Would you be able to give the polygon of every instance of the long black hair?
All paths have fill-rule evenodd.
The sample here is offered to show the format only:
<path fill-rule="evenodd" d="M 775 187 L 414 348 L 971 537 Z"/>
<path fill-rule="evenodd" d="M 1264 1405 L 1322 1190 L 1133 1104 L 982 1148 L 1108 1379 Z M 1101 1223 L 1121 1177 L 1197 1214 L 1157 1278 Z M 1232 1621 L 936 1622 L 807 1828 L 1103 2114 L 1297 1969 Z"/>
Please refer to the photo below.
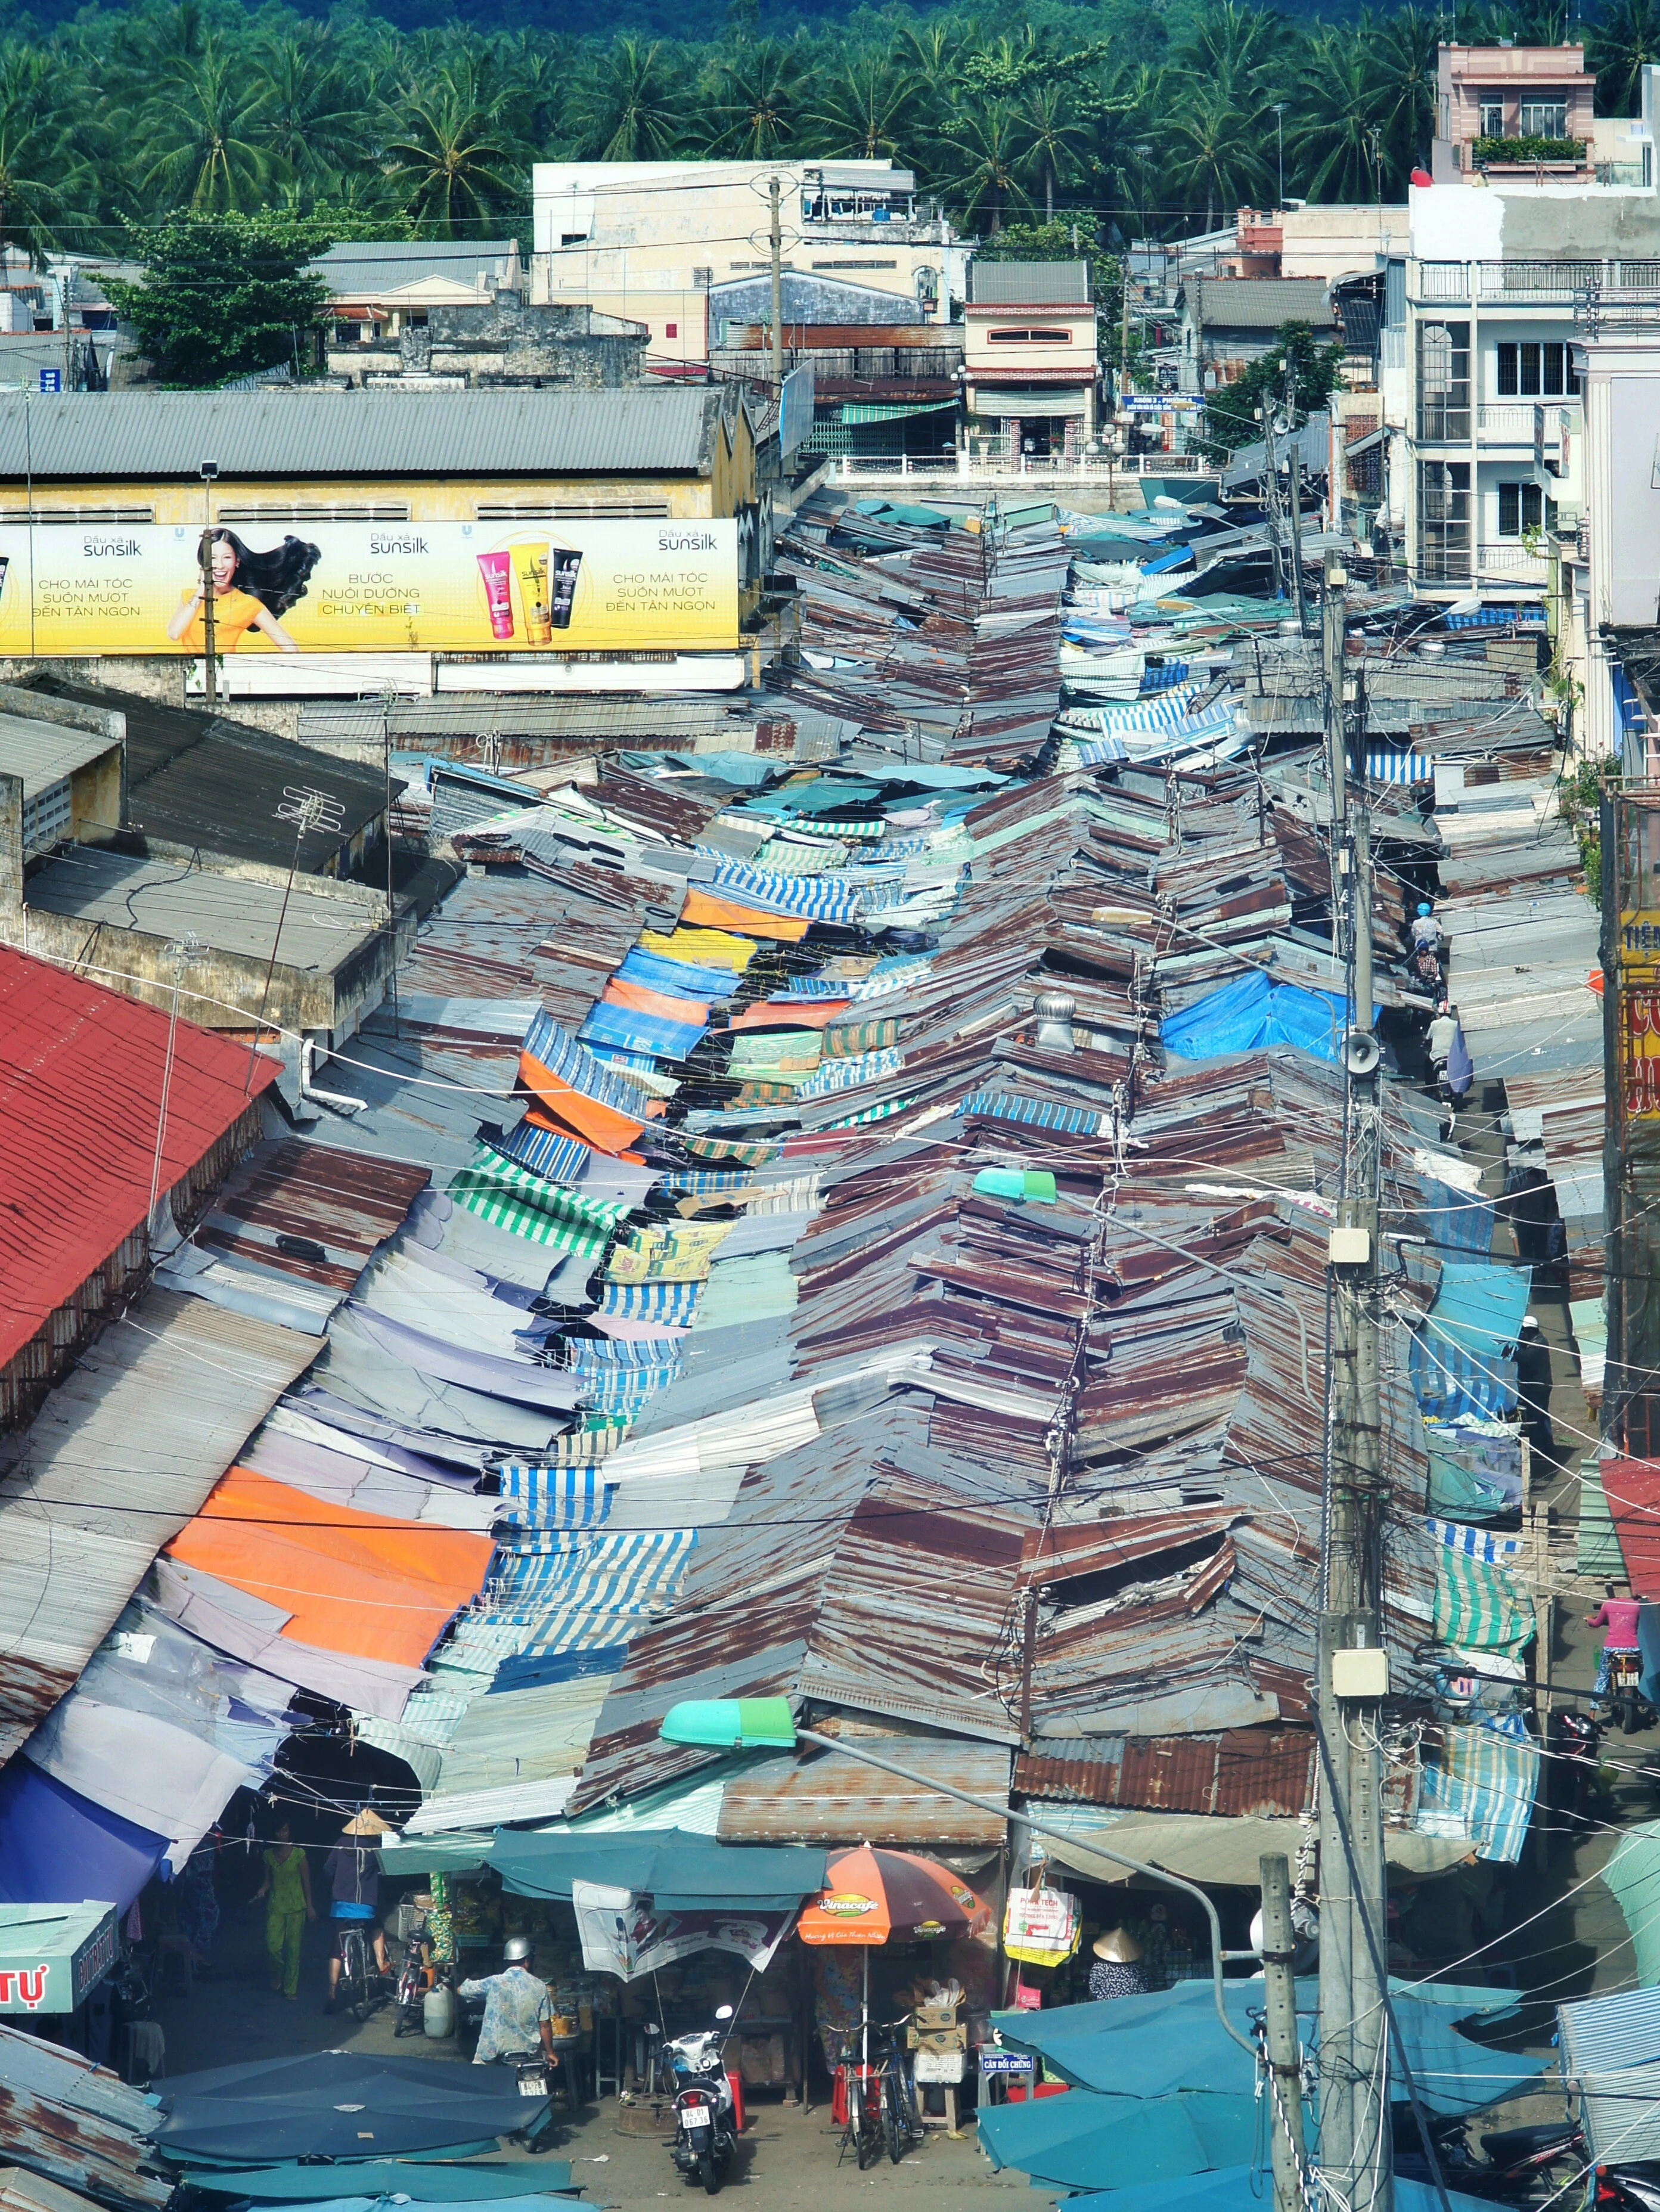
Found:
<path fill-rule="evenodd" d="M 228 544 L 236 557 L 234 586 L 259 599 L 272 616 L 281 616 L 306 594 L 308 580 L 322 554 L 319 547 L 291 535 L 285 536 L 278 547 L 262 552 L 252 551 L 232 530 L 216 526 L 204 533 L 200 553 L 206 553 L 215 539 Z"/>

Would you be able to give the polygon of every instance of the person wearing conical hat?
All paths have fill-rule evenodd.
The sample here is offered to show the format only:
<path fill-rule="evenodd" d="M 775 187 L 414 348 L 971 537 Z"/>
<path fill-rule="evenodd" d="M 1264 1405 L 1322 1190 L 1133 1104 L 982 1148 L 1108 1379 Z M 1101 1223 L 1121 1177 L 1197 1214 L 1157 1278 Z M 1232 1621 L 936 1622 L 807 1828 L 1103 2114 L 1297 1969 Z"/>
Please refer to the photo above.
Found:
<path fill-rule="evenodd" d="M 1088 1994 L 1092 2002 L 1147 1992 L 1148 1984 L 1140 1942 L 1122 1927 L 1111 1929 L 1096 1939 L 1091 1948 L 1096 1963 L 1089 1969 Z"/>
<path fill-rule="evenodd" d="M 387 1822 L 366 1806 L 349 1821 L 324 1863 L 333 1889 L 330 1918 L 334 1924 L 335 1943 L 329 1964 L 328 1995 L 324 2011 L 333 2012 L 342 1970 L 340 1938 L 346 1926 L 357 1922 L 372 1938 L 376 1970 L 383 1976 L 388 1972 L 385 1940 L 379 1917 L 380 1856 L 374 1839 L 390 1832 Z"/>

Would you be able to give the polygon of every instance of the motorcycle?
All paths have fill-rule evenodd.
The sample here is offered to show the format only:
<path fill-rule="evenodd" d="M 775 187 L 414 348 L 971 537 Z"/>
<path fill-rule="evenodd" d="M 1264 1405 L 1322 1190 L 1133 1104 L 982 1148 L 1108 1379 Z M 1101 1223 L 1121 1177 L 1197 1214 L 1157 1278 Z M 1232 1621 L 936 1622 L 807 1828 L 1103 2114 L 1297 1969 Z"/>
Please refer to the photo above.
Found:
<path fill-rule="evenodd" d="M 1660 2212 L 1660 2167 L 1652 2163 L 1596 2168 L 1593 2212 Z"/>
<path fill-rule="evenodd" d="M 1629 1735 L 1638 1729 L 1645 1703 L 1641 1690 L 1642 1664 L 1639 1651 L 1612 1649 L 1609 1652 L 1608 1693 L 1611 1714 L 1618 1718 L 1624 1733 Z"/>
<path fill-rule="evenodd" d="M 733 2006 L 719 2007 L 715 2016 L 721 2027 L 684 2036 L 666 2045 L 664 2054 L 672 2066 L 677 2084 L 675 2100 L 676 2131 L 671 2148 L 676 2167 L 689 2179 L 700 2178 L 707 2195 L 717 2194 L 735 2154 L 737 2144 L 736 2117 L 732 2089 L 724 2068 L 725 2027 L 734 2017 Z"/>
<path fill-rule="evenodd" d="M 1594 1716 L 1561 1710 L 1552 1717 L 1558 1775 L 1562 1778 L 1562 1794 L 1566 1800 L 1564 1809 L 1571 1823 L 1584 1823 L 1590 1818 L 1590 1798 L 1596 1782 L 1601 1728 Z"/>
<path fill-rule="evenodd" d="M 1465 2119 L 1459 2118 L 1431 2118 L 1430 2130 L 1443 2179 L 1450 2191 L 1511 2205 L 1548 2204 L 1584 2173 L 1586 2146 L 1582 2131 L 1568 2120 L 1489 2131 L 1480 2137 L 1485 2160 L 1475 2159 L 1469 2148 Z M 1428 2185 L 1434 2180 L 1411 2108 L 1396 2105 L 1393 2115 L 1395 2174 Z M 1654 2204 L 1630 2207 L 1630 2212 L 1660 2212 L 1660 2193 Z"/>

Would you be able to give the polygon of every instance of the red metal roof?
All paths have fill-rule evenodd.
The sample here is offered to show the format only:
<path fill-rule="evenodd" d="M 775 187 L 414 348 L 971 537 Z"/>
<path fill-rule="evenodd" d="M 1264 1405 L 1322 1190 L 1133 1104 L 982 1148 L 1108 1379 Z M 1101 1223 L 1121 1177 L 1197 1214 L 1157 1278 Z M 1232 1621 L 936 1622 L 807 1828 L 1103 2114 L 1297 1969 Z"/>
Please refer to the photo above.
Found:
<path fill-rule="evenodd" d="M 1604 1462 L 1600 1470 L 1603 1491 L 1626 1565 L 1627 1580 L 1633 1596 L 1651 1600 L 1660 1597 L 1660 1463 L 1651 1460 L 1617 1459 Z"/>
<path fill-rule="evenodd" d="M 46 1321 L 144 1220 L 149 1203 L 169 1025 L 167 1015 L 109 992 L 21 952 L 0 946 L 0 1365 L 15 1357 Z M 248 1090 L 249 1052 L 182 1019 L 178 1023 L 163 1148 L 161 1189 L 170 1190 L 229 1130 L 276 1074 L 270 1060 L 259 1060 Z"/>

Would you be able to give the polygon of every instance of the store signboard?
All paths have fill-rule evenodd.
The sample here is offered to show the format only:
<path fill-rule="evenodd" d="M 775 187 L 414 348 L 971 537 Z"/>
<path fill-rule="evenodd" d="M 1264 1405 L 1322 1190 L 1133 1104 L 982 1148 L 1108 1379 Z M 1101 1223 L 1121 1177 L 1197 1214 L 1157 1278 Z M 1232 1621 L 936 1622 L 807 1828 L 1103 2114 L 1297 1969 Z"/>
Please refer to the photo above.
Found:
<path fill-rule="evenodd" d="M 216 527 L 211 543 L 216 653 L 220 657 L 317 653 L 446 652 L 498 654 L 731 650 L 739 641 L 739 530 L 735 520 L 489 523 L 248 523 Z M 110 654 L 203 656 L 207 641 L 198 526 L 50 524 L 0 524 L 0 654 L 40 657 Z"/>
<path fill-rule="evenodd" d="M 114 1965 L 118 1952 L 117 1919 L 113 1905 L 12 1907 L 0 1916 L 0 2015 L 65 2014 L 74 2011 Z"/>

